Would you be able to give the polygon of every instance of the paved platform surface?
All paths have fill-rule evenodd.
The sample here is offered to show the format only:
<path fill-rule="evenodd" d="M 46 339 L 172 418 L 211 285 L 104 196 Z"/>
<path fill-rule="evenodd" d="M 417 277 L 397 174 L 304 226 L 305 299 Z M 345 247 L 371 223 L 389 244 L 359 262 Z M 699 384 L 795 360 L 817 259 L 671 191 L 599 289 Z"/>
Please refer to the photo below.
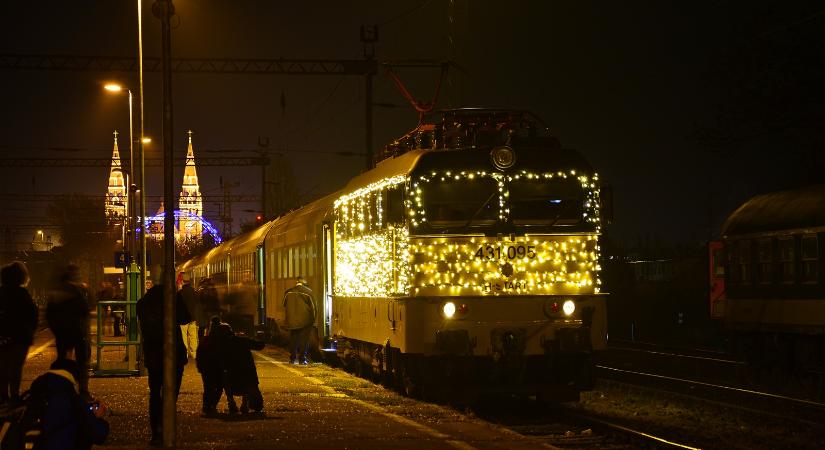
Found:
<path fill-rule="evenodd" d="M 286 354 L 281 348 L 269 346 L 255 355 L 261 388 L 265 401 L 265 408 L 262 414 L 229 415 L 224 398 L 219 406 L 220 414 L 214 417 L 201 417 L 202 384 L 193 360 L 187 364 L 178 401 L 177 447 L 184 448 L 225 449 L 423 449 L 529 449 L 553 447 L 446 407 L 413 400 L 375 384 L 322 364 L 296 366 L 288 364 Z M 92 394 L 110 408 L 111 432 L 107 444 L 98 448 L 130 449 L 147 448 L 149 436 L 148 415 L 148 386 L 146 376 L 94 377 L 89 381 Z M 23 387 L 27 388 L 35 377 L 44 372 L 55 356 L 54 342 L 50 330 L 42 330 L 37 336 L 24 369 Z"/>

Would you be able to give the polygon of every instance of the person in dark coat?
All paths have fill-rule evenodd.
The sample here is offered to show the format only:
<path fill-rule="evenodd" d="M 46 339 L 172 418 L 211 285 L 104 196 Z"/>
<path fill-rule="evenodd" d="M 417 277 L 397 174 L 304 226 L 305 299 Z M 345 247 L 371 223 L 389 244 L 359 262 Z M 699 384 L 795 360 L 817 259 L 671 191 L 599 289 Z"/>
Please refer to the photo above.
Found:
<path fill-rule="evenodd" d="M 50 370 L 33 381 L 31 391 L 45 390 L 46 406 L 43 417 L 42 442 L 41 448 L 45 450 L 82 450 L 91 449 L 93 444 L 99 445 L 104 443 L 109 433 L 109 423 L 103 418 L 106 413 L 106 407 L 98 402 L 87 403 L 80 396 L 76 379 L 81 369 L 75 360 L 59 359 L 51 364 Z"/>
<path fill-rule="evenodd" d="M 231 390 L 227 360 L 227 356 L 232 350 L 232 340 L 234 333 L 230 325 L 219 321 L 221 320 L 215 315 L 209 330 L 210 340 L 210 347 L 213 352 L 213 357 L 217 364 L 220 376 L 217 381 L 214 401 L 216 406 L 223 392 L 226 395 L 229 414 L 233 414 L 238 412 L 238 408 Z"/>
<path fill-rule="evenodd" d="M 14 261 L 0 270 L 0 403 L 11 401 L 19 401 L 19 393 L 23 367 L 36 330 L 38 315 L 38 310 L 26 288 L 29 279 L 26 267 L 22 262 Z"/>
<path fill-rule="evenodd" d="M 210 325 L 205 334 L 200 340 L 197 352 L 196 362 L 197 368 L 201 375 L 203 385 L 202 410 L 203 414 L 215 414 L 217 411 L 217 405 L 224 389 L 223 378 L 223 363 L 218 348 L 219 341 L 221 338 L 220 324 L 221 325 L 219 317 L 215 316 L 211 320 Z"/>
<path fill-rule="evenodd" d="M 230 328 L 230 333 L 222 343 L 221 354 L 225 372 L 225 381 L 228 388 L 227 395 L 233 397 L 238 395 L 242 397 L 240 412 L 245 414 L 252 410 L 259 413 L 263 408 L 263 399 L 259 387 L 259 381 L 256 368 L 251 350 L 261 350 L 265 347 L 265 343 L 243 336 L 236 336 Z"/>
<path fill-rule="evenodd" d="M 295 286 L 289 289 L 285 293 L 283 301 L 286 316 L 285 321 L 285 328 L 290 330 L 290 363 L 307 364 L 308 345 L 311 332 L 314 326 L 316 310 L 312 291 L 308 286 L 306 280 L 301 277 L 297 277 Z"/>
<path fill-rule="evenodd" d="M 189 274 L 185 272 L 181 274 L 182 283 L 178 293 L 186 306 L 192 320 L 191 322 L 181 326 L 182 334 L 189 358 L 192 359 L 196 358 L 199 336 L 199 327 L 204 325 L 203 311 L 200 304 L 197 294 L 191 284 L 191 279 Z"/>
<path fill-rule="evenodd" d="M 201 280 L 197 294 L 198 302 L 201 308 L 201 312 L 203 316 L 203 320 L 209 320 L 215 316 L 221 317 L 222 311 L 220 307 L 218 292 L 214 282 L 211 278 L 207 277 Z M 204 327 L 199 330 L 199 336 L 203 336 L 205 334 L 206 328 Z"/>
<path fill-rule="evenodd" d="M 57 359 L 67 359 L 70 352 L 74 351 L 74 358 L 80 367 L 78 381 L 80 388 L 81 395 L 88 399 L 88 365 L 90 349 L 89 338 L 89 312 L 90 308 L 87 288 L 80 281 L 79 267 L 73 265 L 67 265 L 59 275 L 56 283 L 50 290 L 47 297 L 46 317 L 48 324 L 56 339 Z"/>
<path fill-rule="evenodd" d="M 156 284 L 139 299 L 136 306 L 136 311 L 143 340 L 143 353 L 145 366 L 148 372 L 148 381 L 150 390 L 149 409 L 151 432 L 152 436 L 150 443 L 154 445 L 160 445 L 162 441 L 162 402 L 164 349 L 163 344 L 163 324 L 164 282 Z M 176 398 L 179 393 L 184 367 L 187 362 L 187 354 L 181 333 L 180 327 L 176 326 L 173 330 L 176 349 L 176 373 L 175 394 Z M 183 325 L 191 321 L 188 311 L 180 296 L 176 296 L 176 325 Z"/>

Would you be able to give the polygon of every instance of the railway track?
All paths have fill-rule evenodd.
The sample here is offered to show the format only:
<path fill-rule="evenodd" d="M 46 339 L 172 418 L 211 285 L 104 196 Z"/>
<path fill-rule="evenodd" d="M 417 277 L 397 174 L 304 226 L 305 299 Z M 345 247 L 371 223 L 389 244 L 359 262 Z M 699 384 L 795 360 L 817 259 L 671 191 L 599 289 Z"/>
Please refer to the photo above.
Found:
<path fill-rule="evenodd" d="M 794 421 L 805 425 L 823 427 L 825 430 L 825 404 L 814 401 L 732 386 L 704 382 L 699 380 L 682 378 L 653 373 L 642 372 L 607 366 L 597 365 L 597 376 L 602 383 L 609 382 L 626 384 L 646 389 L 683 395 L 769 417 Z"/>
<path fill-rule="evenodd" d="M 696 449 L 700 448 L 688 442 L 681 442 L 679 437 L 668 437 L 661 432 L 645 429 L 645 425 L 621 423 L 619 421 L 589 413 L 579 408 L 562 404 L 550 405 L 523 398 L 514 398 L 496 398 L 474 405 L 471 409 L 474 415 L 489 422 L 498 424 L 511 431 L 533 439 L 544 448 L 583 449 L 636 449 L 640 448 L 655 449 Z"/>

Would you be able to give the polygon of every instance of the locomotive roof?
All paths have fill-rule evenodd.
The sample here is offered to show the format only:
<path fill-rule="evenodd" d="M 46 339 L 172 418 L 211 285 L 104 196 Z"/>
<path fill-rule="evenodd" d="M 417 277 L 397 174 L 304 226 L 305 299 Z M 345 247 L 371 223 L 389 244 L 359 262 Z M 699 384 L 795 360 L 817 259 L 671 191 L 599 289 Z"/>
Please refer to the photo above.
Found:
<path fill-rule="evenodd" d="M 811 228 L 825 227 L 825 184 L 821 184 L 798 189 L 781 191 L 758 195 L 748 200 L 730 215 L 722 226 L 722 235 L 726 236 Z"/>
<path fill-rule="evenodd" d="M 418 149 L 407 152 L 395 158 L 387 159 L 378 163 L 375 168 L 366 172 L 362 173 L 349 181 L 343 191 L 350 192 L 369 185 L 372 183 L 395 176 L 409 174 L 415 167 L 421 156 L 430 150 Z"/>

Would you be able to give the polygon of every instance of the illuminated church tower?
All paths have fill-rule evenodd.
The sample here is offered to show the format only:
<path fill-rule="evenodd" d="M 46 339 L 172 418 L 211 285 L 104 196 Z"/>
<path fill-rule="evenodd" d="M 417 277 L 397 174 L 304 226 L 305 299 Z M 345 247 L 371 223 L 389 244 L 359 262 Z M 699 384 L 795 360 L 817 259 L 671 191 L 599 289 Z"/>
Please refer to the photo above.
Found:
<path fill-rule="evenodd" d="M 181 213 L 179 220 L 178 231 L 178 239 L 193 237 L 200 237 L 202 233 L 202 223 L 196 218 L 188 219 L 187 214 L 202 216 L 203 212 L 202 201 L 196 169 L 192 141 L 192 131 L 188 130 L 188 145 L 186 161 L 183 179 L 182 188 L 179 199 L 179 209 Z"/>
<path fill-rule="evenodd" d="M 114 130 L 114 141 L 113 152 L 105 204 L 105 212 L 108 220 L 113 221 L 118 221 L 127 215 L 127 187 L 123 169 L 122 169 L 118 146 L 118 132 Z"/>

